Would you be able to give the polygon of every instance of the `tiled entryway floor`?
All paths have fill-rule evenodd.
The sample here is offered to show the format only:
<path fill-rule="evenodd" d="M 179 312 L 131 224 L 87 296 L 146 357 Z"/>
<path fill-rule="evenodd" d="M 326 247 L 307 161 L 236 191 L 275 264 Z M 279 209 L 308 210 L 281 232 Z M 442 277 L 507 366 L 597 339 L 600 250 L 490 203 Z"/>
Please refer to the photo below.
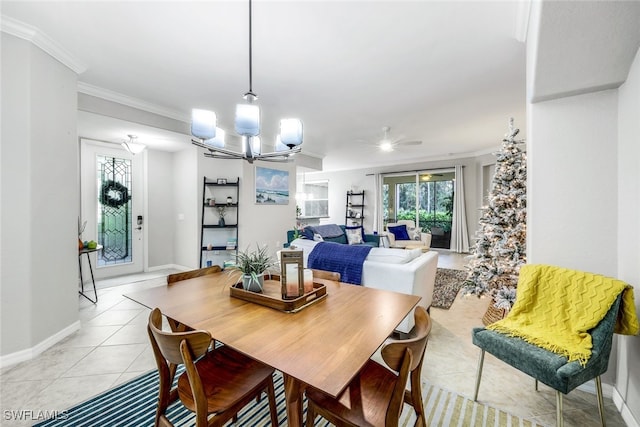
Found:
<path fill-rule="evenodd" d="M 167 271 L 107 280 L 99 283 L 99 302 L 95 305 L 81 297 L 79 301 L 81 329 L 32 360 L 2 370 L 0 376 L 0 407 L 2 411 L 1 426 L 30 426 L 32 422 L 7 420 L 7 410 L 50 411 L 63 410 L 156 367 L 148 342 L 146 327 L 149 310 L 123 297 L 125 293 L 150 287 L 165 285 Z M 458 297 L 449 310 L 431 309 L 434 325 L 427 349 L 423 374 L 425 379 L 444 388 L 472 398 L 479 350 L 471 344 L 470 333 L 472 327 L 480 325 L 489 300 Z M 555 425 L 555 392 L 542 384 L 539 392 L 534 391 L 533 380 L 488 355 L 486 359 L 482 384 L 480 390 L 480 400 L 520 416 L 532 418 L 545 425 Z M 565 426 L 600 426 L 595 396 L 582 391 L 574 391 L 564 398 Z M 441 251 L 438 266 L 446 268 L 464 268 L 465 256 Z M 607 426 L 626 426 L 611 400 L 606 399 Z"/>

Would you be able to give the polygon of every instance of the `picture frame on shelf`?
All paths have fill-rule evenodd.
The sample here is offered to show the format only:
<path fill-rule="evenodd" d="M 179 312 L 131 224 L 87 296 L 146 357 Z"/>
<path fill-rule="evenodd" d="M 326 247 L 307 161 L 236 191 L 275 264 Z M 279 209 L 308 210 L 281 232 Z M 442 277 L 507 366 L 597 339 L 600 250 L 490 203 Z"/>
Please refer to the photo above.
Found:
<path fill-rule="evenodd" d="M 217 184 L 227 184 L 227 179 L 225 178 L 217 178 Z"/>

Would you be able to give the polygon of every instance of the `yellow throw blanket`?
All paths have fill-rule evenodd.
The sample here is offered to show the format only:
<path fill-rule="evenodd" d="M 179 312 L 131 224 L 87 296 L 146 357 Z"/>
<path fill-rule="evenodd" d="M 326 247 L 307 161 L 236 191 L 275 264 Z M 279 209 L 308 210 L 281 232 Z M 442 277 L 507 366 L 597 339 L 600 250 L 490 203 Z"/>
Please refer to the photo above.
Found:
<path fill-rule="evenodd" d="M 521 338 L 528 342 L 560 355 L 566 356 L 570 362 L 577 360 L 584 366 L 591 356 L 592 342 L 589 332 L 603 319 L 620 293 L 623 294 L 615 328 L 616 334 L 637 335 L 640 329 L 635 307 L 633 288 L 624 282 L 609 277 L 546 265 L 526 265 L 521 268 L 517 289 L 517 298 L 507 317 L 486 327 L 490 329 Z"/>

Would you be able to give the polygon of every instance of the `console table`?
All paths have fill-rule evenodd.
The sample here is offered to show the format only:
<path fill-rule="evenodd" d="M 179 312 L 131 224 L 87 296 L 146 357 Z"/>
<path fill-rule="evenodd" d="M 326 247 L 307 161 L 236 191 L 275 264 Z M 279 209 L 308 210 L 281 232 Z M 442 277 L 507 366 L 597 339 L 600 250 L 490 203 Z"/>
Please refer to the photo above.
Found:
<path fill-rule="evenodd" d="M 98 299 L 94 277 L 92 267 L 90 253 L 96 252 L 102 249 L 104 247 L 101 245 L 97 245 L 97 247 L 92 249 L 87 248 L 79 249 L 78 258 L 79 262 L 79 266 L 80 282 L 81 288 L 78 293 L 96 305 Z M 82 267 L 82 254 L 86 254 L 90 270 L 92 283 L 95 297 L 95 300 L 91 298 L 84 293 L 84 285 Z"/>

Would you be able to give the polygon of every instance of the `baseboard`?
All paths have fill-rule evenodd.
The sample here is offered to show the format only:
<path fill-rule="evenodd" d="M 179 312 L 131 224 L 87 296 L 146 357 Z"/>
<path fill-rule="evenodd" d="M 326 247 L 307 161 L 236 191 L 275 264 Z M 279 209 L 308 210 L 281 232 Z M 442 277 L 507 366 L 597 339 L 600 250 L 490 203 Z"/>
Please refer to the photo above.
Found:
<path fill-rule="evenodd" d="M 193 270 L 193 268 L 186 267 L 181 265 L 173 264 L 168 264 L 166 265 L 156 266 L 152 267 L 148 267 L 147 272 L 152 272 L 161 270 L 174 269 L 178 270 L 185 271 Z"/>
<path fill-rule="evenodd" d="M 628 427 L 640 427 L 640 423 L 636 420 L 617 389 L 611 385 L 603 383 L 602 385 L 603 397 L 612 399 L 621 416 Z M 595 381 L 594 380 L 584 383 L 576 389 L 596 395 Z"/>
<path fill-rule="evenodd" d="M 597 394 L 595 384 L 595 380 L 590 380 L 577 387 L 577 389 L 595 395 Z M 602 383 L 602 388 L 603 398 L 607 398 L 612 399 L 614 387 L 610 384 Z"/>
<path fill-rule="evenodd" d="M 622 397 L 619 393 L 617 389 L 613 388 L 613 394 L 612 399 L 622 417 L 627 426 L 628 427 L 640 427 L 640 423 L 633 415 Z"/>
<path fill-rule="evenodd" d="M 80 321 L 77 321 L 60 331 L 49 337 L 32 347 L 27 349 L 5 355 L 0 356 L 0 368 L 4 368 L 25 361 L 30 360 L 36 357 L 46 350 L 73 333 L 80 329 Z"/>

